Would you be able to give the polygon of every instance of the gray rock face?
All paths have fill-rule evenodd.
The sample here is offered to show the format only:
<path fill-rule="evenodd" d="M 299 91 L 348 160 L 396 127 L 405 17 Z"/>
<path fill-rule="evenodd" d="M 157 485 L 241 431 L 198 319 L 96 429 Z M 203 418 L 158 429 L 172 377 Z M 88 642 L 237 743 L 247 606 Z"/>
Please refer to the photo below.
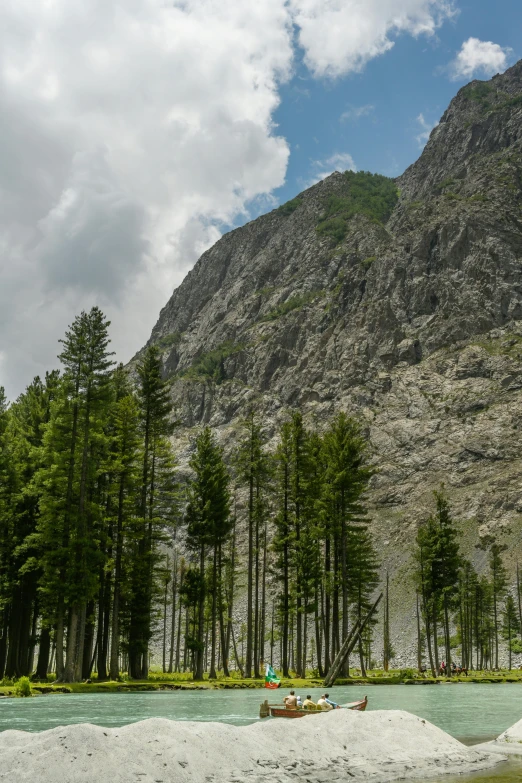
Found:
<path fill-rule="evenodd" d="M 345 239 L 338 246 L 315 230 L 329 197 L 346 193 L 346 178 L 338 172 L 306 191 L 285 209 L 276 210 L 228 234 L 203 255 L 163 309 L 150 339 L 162 347 L 166 375 L 172 379 L 172 393 L 182 425 L 175 439 L 183 455 L 192 428 L 204 422 L 216 427 L 226 447 L 233 447 L 238 421 L 252 402 L 261 412 L 268 436 L 273 436 L 289 408 L 300 406 L 310 422 L 322 427 L 337 410 L 345 410 L 365 420 L 379 469 L 370 494 L 375 536 L 386 564 L 395 574 L 397 612 L 406 612 L 400 591 L 408 589 L 403 578 L 416 526 L 431 503 L 431 492 L 443 481 L 449 489 L 457 517 L 461 520 L 464 546 L 480 567 L 487 555 L 476 545 L 494 534 L 509 545 L 508 556 L 514 565 L 522 534 L 522 480 L 520 476 L 520 432 L 522 422 L 522 66 L 522 62 L 488 82 L 474 82 L 460 90 L 436 128 L 419 160 L 397 180 L 401 198 L 385 226 L 359 214 L 351 219 Z"/>

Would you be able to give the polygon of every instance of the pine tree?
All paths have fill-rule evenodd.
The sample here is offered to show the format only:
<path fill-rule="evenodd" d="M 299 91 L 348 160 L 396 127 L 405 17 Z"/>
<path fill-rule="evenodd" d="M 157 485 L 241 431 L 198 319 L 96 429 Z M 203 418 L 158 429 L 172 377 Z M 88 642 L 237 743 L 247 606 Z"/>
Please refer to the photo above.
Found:
<path fill-rule="evenodd" d="M 512 668 L 512 646 L 514 641 L 518 635 L 518 614 L 514 599 L 511 593 L 508 593 L 506 599 L 502 617 L 502 635 L 507 643 L 508 651 L 508 667 L 510 671 Z"/>
<path fill-rule="evenodd" d="M 109 350 L 108 321 L 96 306 L 88 313 L 82 313 L 73 323 L 62 342 L 63 350 L 59 357 L 64 367 L 64 391 L 72 407 L 72 417 L 70 437 L 70 456 L 64 521 L 67 537 L 67 562 L 66 573 L 69 616 L 67 635 L 67 657 L 61 679 L 70 683 L 82 679 L 82 667 L 88 606 L 97 593 L 97 576 L 100 563 L 99 552 L 93 534 L 97 519 L 103 512 L 96 502 L 92 502 L 92 489 L 97 477 L 97 462 L 95 455 L 99 457 L 99 442 L 103 435 L 107 405 L 110 398 L 110 373 L 113 364 Z"/>
<path fill-rule="evenodd" d="M 4 676 L 7 655 L 11 597 L 13 584 L 13 575 L 10 565 L 12 553 L 12 537 L 14 524 L 13 501 L 16 485 L 16 478 L 12 456 L 13 446 L 8 428 L 10 419 L 7 400 L 5 394 L 4 388 L 0 386 L 0 565 L 0 606 L 2 613 L 2 620 L 0 646 L 0 676 Z"/>
<path fill-rule="evenodd" d="M 290 508 L 291 486 L 291 462 L 292 458 L 291 435 L 291 426 L 289 422 L 282 424 L 280 441 L 274 456 L 275 491 L 276 497 L 276 514 L 274 519 L 275 533 L 273 540 L 273 547 L 276 554 L 276 560 L 277 578 L 281 585 L 278 596 L 278 614 L 282 631 L 281 642 L 281 663 L 284 677 L 289 677 L 289 626 L 292 608 L 290 575 L 292 547 L 295 541 L 295 532 L 292 525 Z"/>
<path fill-rule="evenodd" d="M 211 554 L 212 559 L 211 574 L 212 578 L 211 613 L 211 657 L 210 676 L 215 678 L 217 608 L 221 599 L 222 580 L 218 580 L 218 557 L 219 549 L 226 540 L 232 528 L 230 512 L 229 477 L 223 461 L 222 450 L 217 444 L 209 427 L 205 427 L 195 441 L 195 450 L 189 463 L 194 475 L 189 485 L 186 515 L 188 543 L 194 552 L 198 554 L 200 588 L 198 598 L 196 629 L 196 656 L 194 678 L 200 681 L 203 677 L 204 666 L 205 606 L 207 591 L 205 581 L 206 561 L 207 555 Z"/>
<path fill-rule="evenodd" d="M 328 519 L 327 527 L 332 531 L 334 542 L 334 599 L 333 640 L 337 649 L 340 645 L 338 616 L 339 610 L 337 584 L 340 588 L 342 602 L 340 607 L 342 621 L 341 638 L 345 639 L 348 634 L 349 608 L 349 579 L 348 570 L 353 553 L 350 552 L 350 534 L 353 526 L 365 522 L 362 497 L 375 470 L 368 460 L 366 441 L 357 422 L 341 412 L 331 424 L 324 437 L 324 446 L 326 467 L 324 496 Z"/>
<path fill-rule="evenodd" d="M 312 529 L 313 511 L 309 490 L 311 467 L 309 434 L 306 429 L 300 412 L 293 412 L 290 423 L 290 445 L 291 451 L 290 474 L 290 501 L 291 525 L 293 529 L 295 543 L 293 549 L 292 565 L 293 569 L 293 585 L 296 621 L 296 640 L 295 667 L 297 676 L 305 676 L 306 666 L 306 646 L 303 635 L 304 631 L 303 625 L 307 620 L 306 616 L 311 597 L 313 583 L 317 569 L 314 557 L 316 534 Z"/>
<path fill-rule="evenodd" d="M 443 491 L 434 492 L 436 512 L 418 529 L 416 557 L 418 565 L 416 577 L 422 600 L 428 648 L 433 676 L 439 671 L 438 624 L 442 617 L 447 671 L 451 666 L 450 613 L 458 596 L 459 572 L 461 561 L 457 537 L 458 531 L 454 521 L 451 517 L 449 503 Z"/>
<path fill-rule="evenodd" d="M 369 611 L 373 603 L 372 597 L 379 582 L 379 577 L 378 573 L 379 565 L 371 536 L 363 525 L 353 526 L 350 532 L 349 544 L 350 558 L 348 567 L 349 597 L 352 608 L 353 622 L 362 621 Z M 371 648 L 372 628 L 377 623 L 377 617 L 372 617 L 365 630 L 367 645 Z M 366 676 L 362 638 L 359 637 L 358 648 L 362 675 Z"/>
<path fill-rule="evenodd" d="M 165 527 L 174 525 L 177 515 L 177 491 L 173 476 L 175 464 L 167 436 L 173 431 L 170 416 L 172 407 L 168 386 L 163 379 L 160 353 L 156 346 L 151 345 L 146 350 L 143 358 L 137 365 L 138 386 L 139 429 L 142 440 L 142 463 L 139 481 L 139 498 L 133 533 L 132 576 L 129 629 L 129 673 L 133 678 L 142 679 L 148 677 L 149 657 L 149 644 L 153 629 L 152 605 L 157 586 L 156 577 L 159 564 L 157 546 Z"/>
<path fill-rule="evenodd" d="M 137 513 L 137 498 L 140 451 L 139 422 L 139 410 L 137 401 L 127 384 L 121 382 L 116 384 L 116 392 L 111 411 L 111 442 L 107 468 L 111 478 L 110 491 L 111 497 L 113 553 L 113 585 L 111 623 L 111 645 L 109 669 L 110 680 L 116 680 L 119 675 L 119 659 L 120 649 L 122 593 L 125 587 L 125 547 L 132 535 Z"/>
<path fill-rule="evenodd" d="M 499 669 L 499 604 L 503 599 L 507 586 L 507 573 L 502 558 L 502 552 L 506 549 L 495 542 L 491 545 L 489 562 L 491 577 L 491 584 L 493 604 L 493 623 L 494 639 L 495 669 Z"/>
<path fill-rule="evenodd" d="M 451 647 L 449 617 L 456 597 L 458 588 L 459 570 L 461 563 L 458 540 L 458 531 L 455 523 L 451 516 L 449 504 L 446 495 L 442 492 L 435 492 L 437 532 L 432 553 L 433 558 L 432 562 L 434 589 L 438 593 L 443 612 L 444 624 L 444 632 L 447 670 L 451 671 Z"/>
<path fill-rule="evenodd" d="M 12 446 L 11 457 L 11 468 L 16 477 L 16 491 L 11 495 L 12 534 L 10 538 L 11 552 L 6 565 L 11 576 L 11 594 L 9 598 L 10 621 L 9 626 L 9 652 L 6 671 L 7 676 L 29 675 L 32 671 L 41 607 L 37 589 L 40 572 L 40 554 L 36 532 L 39 515 L 39 493 L 33 481 L 40 466 L 42 437 L 45 427 L 50 415 L 50 407 L 56 391 L 58 374 L 54 372 L 46 375 L 45 384 L 37 377 L 10 408 L 9 434 Z M 40 669 L 45 663 L 45 651 L 49 646 L 49 628 L 45 621 L 41 631 L 40 646 Z"/>
<path fill-rule="evenodd" d="M 265 486 L 268 473 L 267 459 L 263 452 L 263 442 L 261 430 L 254 410 L 250 409 L 243 423 L 244 435 L 239 445 L 237 461 L 238 479 L 248 487 L 248 518 L 247 585 L 247 618 L 246 655 L 244 667 L 245 677 L 250 678 L 254 666 L 254 676 L 259 678 L 259 549 L 259 540 L 265 504 Z"/>

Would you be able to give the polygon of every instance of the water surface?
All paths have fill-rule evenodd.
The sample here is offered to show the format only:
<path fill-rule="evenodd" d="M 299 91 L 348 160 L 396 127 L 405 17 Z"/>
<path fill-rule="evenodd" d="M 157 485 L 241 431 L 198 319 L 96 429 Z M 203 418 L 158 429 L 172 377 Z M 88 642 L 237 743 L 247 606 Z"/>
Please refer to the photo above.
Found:
<path fill-rule="evenodd" d="M 280 702 L 286 691 L 267 691 L 263 689 L 229 691 L 177 691 L 126 693 L 51 695 L 28 699 L 0 699 L 0 730 L 13 729 L 35 732 L 69 724 L 87 722 L 107 727 L 117 727 L 151 717 L 160 717 L 176 720 L 215 721 L 244 725 L 257 721 L 260 702 L 266 698 L 273 703 Z M 399 709 L 406 710 L 426 719 L 468 745 L 491 740 L 522 717 L 522 684 L 449 684 L 434 686 L 412 686 L 338 687 L 329 689 L 330 697 L 341 704 L 363 698 L 366 693 L 369 698 L 368 710 L 383 709 Z M 522 758 L 512 758 L 492 770 L 472 775 L 444 776 L 424 783 L 522 783 Z M 303 697 L 310 694 L 315 701 L 323 691 L 310 688 L 300 693 Z"/>
<path fill-rule="evenodd" d="M 227 691 L 176 691 L 125 693 L 52 695 L 29 699 L 0 699 L 0 730 L 15 729 L 30 731 L 40 731 L 62 725 L 87 722 L 107 727 L 115 727 L 152 717 L 160 717 L 176 720 L 215 721 L 243 725 L 258 721 L 259 703 L 267 697 L 272 703 L 280 702 L 286 691 L 267 691 L 263 689 Z M 449 684 L 434 686 L 412 686 L 338 687 L 330 689 L 330 697 L 341 704 L 362 698 L 366 693 L 369 698 L 368 710 L 381 709 L 399 709 L 406 710 L 426 719 L 468 744 L 486 741 L 495 737 L 522 717 L 522 684 Z M 323 691 L 310 688 L 300 694 L 304 697 L 309 693 L 315 701 Z"/>

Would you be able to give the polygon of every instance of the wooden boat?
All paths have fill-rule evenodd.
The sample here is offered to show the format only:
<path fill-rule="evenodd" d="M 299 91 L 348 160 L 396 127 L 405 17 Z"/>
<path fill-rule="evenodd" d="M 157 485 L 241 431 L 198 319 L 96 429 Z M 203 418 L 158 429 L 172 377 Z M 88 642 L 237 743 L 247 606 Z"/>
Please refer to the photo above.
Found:
<path fill-rule="evenodd" d="M 286 707 L 277 705 L 270 705 L 266 701 L 261 704 L 260 713 L 261 718 L 270 716 L 280 718 L 298 718 L 315 715 L 325 714 L 326 710 L 306 710 L 301 708 L 295 709 L 287 709 Z M 341 709 L 347 709 L 357 711 L 365 711 L 369 699 L 365 696 L 363 700 L 357 701 L 346 705 L 342 705 Z"/>
<path fill-rule="evenodd" d="M 366 695 L 363 700 L 358 701 L 350 703 L 351 704 L 342 705 L 343 708 L 352 710 L 357 711 L 365 711 L 368 703 L 368 699 Z"/>

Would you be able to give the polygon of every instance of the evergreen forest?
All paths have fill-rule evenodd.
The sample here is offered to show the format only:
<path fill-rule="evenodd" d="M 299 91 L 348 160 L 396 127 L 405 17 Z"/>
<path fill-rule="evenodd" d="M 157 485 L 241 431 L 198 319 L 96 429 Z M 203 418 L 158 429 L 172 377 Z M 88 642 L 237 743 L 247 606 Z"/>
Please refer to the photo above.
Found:
<path fill-rule="evenodd" d="M 373 617 L 359 638 L 353 655 L 363 675 L 380 660 L 387 671 L 392 658 L 389 587 L 371 537 L 365 495 L 375 470 L 365 432 L 357 421 L 340 412 L 320 431 L 306 425 L 299 411 L 289 411 L 279 429 L 276 449 L 270 449 L 258 413 L 251 409 L 243 420 L 233 456 L 227 459 L 216 435 L 208 426 L 197 429 L 190 446 L 189 479 L 182 479 L 170 439 L 177 425 L 158 347 L 149 344 L 131 370 L 115 364 L 110 348 L 109 323 L 98 307 L 77 316 L 60 343 L 60 369 L 36 378 L 11 405 L 0 388 L 0 678 L 34 677 L 72 683 L 87 680 L 148 679 L 154 649 L 164 672 L 192 672 L 195 680 L 238 672 L 244 679 L 263 676 L 265 663 L 274 663 L 284 676 L 325 675 L 353 625 L 367 614 L 381 588 L 385 594 L 383 617 Z M 418 668 L 439 672 L 443 658 L 449 667 L 456 657 L 465 669 L 499 668 L 499 645 L 506 645 L 510 655 L 519 651 L 522 620 L 520 579 L 511 587 L 499 544 L 490 543 L 488 572 L 479 575 L 459 551 L 457 522 L 453 521 L 448 498 L 443 489 L 435 495 L 433 515 L 420 521 L 412 559 L 412 594 L 417 596 Z M 382 626 L 381 641 L 374 639 L 377 621 Z"/>

